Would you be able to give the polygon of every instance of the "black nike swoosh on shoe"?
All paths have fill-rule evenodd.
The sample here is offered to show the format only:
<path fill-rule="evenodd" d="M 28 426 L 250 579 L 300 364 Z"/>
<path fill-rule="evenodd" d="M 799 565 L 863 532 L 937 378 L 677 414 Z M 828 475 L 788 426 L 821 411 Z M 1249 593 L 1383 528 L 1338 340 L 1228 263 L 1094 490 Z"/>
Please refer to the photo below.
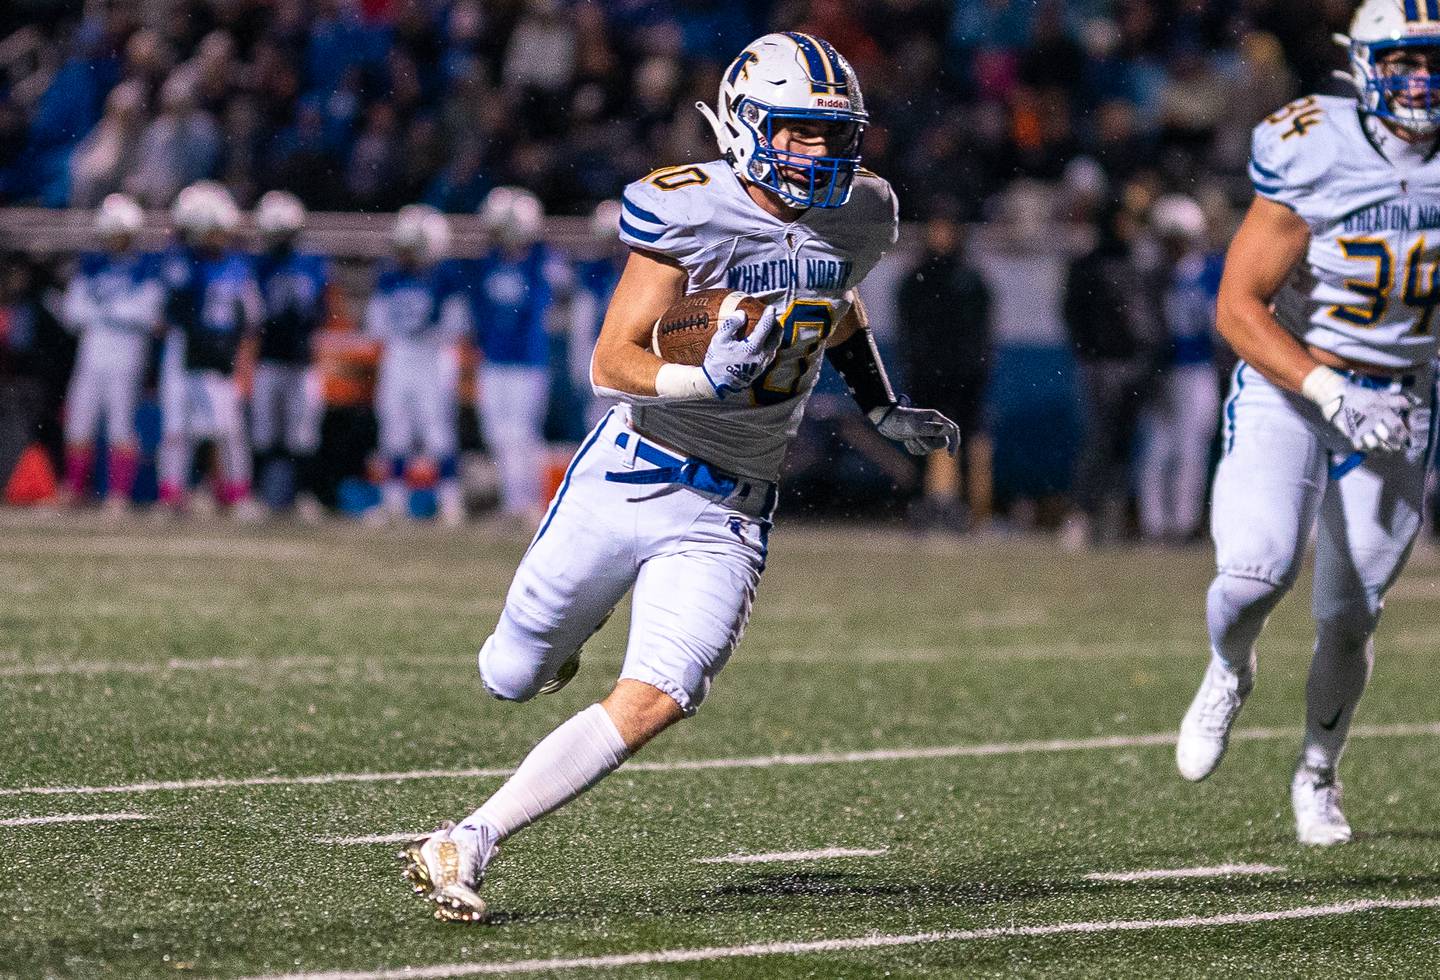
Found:
<path fill-rule="evenodd" d="M 1343 706 L 1337 710 L 1328 723 L 1323 721 L 1319 723 L 1321 728 L 1326 731 L 1333 731 L 1338 724 L 1339 720 L 1345 709 Z"/>

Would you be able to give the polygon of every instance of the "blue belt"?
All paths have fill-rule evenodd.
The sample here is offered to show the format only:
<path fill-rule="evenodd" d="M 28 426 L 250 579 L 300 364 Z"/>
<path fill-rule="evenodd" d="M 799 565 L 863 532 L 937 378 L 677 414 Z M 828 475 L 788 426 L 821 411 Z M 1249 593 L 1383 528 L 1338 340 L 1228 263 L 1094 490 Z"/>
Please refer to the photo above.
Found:
<path fill-rule="evenodd" d="M 655 469 L 606 472 L 605 481 L 633 485 L 650 485 L 673 484 L 685 486 L 705 495 L 736 503 L 759 504 L 762 510 L 759 515 L 768 519 L 774 504 L 775 488 L 773 484 L 745 480 L 719 470 L 703 460 L 679 457 L 663 450 L 637 437 L 635 441 L 635 458 L 654 464 Z M 622 431 L 615 437 L 615 444 L 623 450 L 629 447 L 632 433 Z M 751 500 L 752 492 L 762 487 L 765 492 L 761 500 Z"/>
<path fill-rule="evenodd" d="M 1344 372 L 1351 382 L 1363 388 L 1371 390 L 1385 390 L 1397 382 L 1404 388 L 1413 387 L 1418 377 L 1414 374 L 1396 375 L 1368 374 L 1353 370 Z"/>

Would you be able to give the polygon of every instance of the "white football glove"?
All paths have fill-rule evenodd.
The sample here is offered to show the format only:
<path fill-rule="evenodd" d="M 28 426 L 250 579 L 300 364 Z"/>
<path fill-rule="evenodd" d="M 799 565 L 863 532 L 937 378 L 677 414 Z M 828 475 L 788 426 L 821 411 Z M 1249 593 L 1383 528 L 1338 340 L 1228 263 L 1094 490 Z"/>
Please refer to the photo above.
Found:
<path fill-rule="evenodd" d="M 925 455 L 943 449 L 953 457 L 961 446 L 958 425 L 938 411 L 895 404 L 872 409 L 867 415 L 882 436 L 903 444 L 908 452 L 915 455 Z"/>
<path fill-rule="evenodd" d="M 718 398 L 722 400 L 748 389 L 755 380 L 773 361 L 781 343 L 783 332 L 777 329 L 777 316 L 774 307 L 768 307 L 747 338 L 740 338 L 739 331 L 747 321 L 747 314 L 738 310 L 725 317 L 718 326 L 710 342 L 701 368 Z"/>
<path fill-rule="evenodd" d="M 1347 438 L 1356 450 L 1394 452 L 1404 450 L 1413 441 L 1410 429 L 1410 412 L 1421 404 L 1419 400 L 1409 393 L 1369 389 L 1356 384 L 1331 368 L 1320 366 L 1307 375 L 1302 384 L 1302 393 L 1319 407 L 1323 417 Z"/>

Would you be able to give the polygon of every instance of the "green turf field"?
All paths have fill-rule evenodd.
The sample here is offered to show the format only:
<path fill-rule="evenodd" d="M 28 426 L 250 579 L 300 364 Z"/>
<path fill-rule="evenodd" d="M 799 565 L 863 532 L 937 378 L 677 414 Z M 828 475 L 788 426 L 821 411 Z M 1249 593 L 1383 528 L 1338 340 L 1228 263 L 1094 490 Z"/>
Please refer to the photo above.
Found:
<path fill-rule="evenodd" d="M 400 882 L 392 844 L 342 841 L 420 831 L 469 812 L 540 735 L 608 690 L 623 651 L 624 613 L 589 646 L 580 678 L 559 696 L 519 707 L 488 700 L 475 677 L 474 653 L 492 625 L 522 542 L 432 531 L 107 528 L 94 519 L 50 523 L 0 516 L 0 976 L 445 976 L 521 972 L 559 976 L 690 977 L 1078 976 L 1429 977 L 1440 975 L 1440 559 L 1419 555 L 1390 599 L 1375 674 L 1344 769 L 1354 844 L 1322 852 L 1293 844 L 1287 796 L 1308 661 L 1307 593 L 1285 603 L 1262 641 L 1260 678 L 1223 771 L 1198 787 L 1175 776 L 1169 739 L 1201 675 L 1208 550 L 1064 556 L 1042 541 L 926 541 L 889 533 L 780 527 L 748 635 L 702 710 L 576 804 L 509 841 L 484 888 L 497 918 L 478 928 L 436 924 Z M 1247 874 L 1118 882 L 1087 875 L 1221 866 L 1266 865 Z M 835 849 L 872 853 L 803 860 L 705 864 L 702 859 Z M 19 819 L 108 814 L 94 821 L 16 824 Z"/>

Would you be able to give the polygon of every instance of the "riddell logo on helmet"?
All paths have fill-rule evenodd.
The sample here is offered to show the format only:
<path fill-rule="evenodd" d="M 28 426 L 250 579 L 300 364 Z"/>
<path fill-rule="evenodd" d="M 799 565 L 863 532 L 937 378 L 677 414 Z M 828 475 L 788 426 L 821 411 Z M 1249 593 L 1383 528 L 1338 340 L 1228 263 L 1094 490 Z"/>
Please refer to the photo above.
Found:
<path fill-rule="evenodd" d="M 813 107 L 818 108 L 846 109 L 850 109 L 850 101 L 846 99 L 830 97 L 818 97 L 813 100 Z"/>

